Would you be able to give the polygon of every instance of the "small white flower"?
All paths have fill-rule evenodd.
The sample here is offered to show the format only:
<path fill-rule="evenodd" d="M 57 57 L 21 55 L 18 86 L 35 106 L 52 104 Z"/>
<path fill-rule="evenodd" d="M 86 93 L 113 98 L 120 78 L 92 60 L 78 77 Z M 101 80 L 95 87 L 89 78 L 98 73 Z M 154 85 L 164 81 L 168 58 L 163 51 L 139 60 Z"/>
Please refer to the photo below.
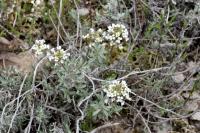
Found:
<path fill-rule="evenodd" d="M 121 44 L 119 47 L 119 50 L 123 50 L 124 48 Z"/>
<path fill-rule="evenodd" d="M 60 45 L 59 47 L 58 45 L 57 50 L 61 50 L 62 49 Z"/>
<path fill-rule="evenodd" d="M 34 45 L 33 45 L 31 49 L 33 50 L 36 55 L 40 55 L 44 54 L 45 51 L 49 49 L 49 45 L 45 44 L 45 40 L 43 39 L 39 40 L 36 40 Z"/>
<path fill-rule="evenodd" d="M 42 10 L 44 9 L 45 5 L 44 6 L 45 2 L 44 0 L 31 0 L 32 6 L 31 10 L 32 14 L 31 15 L 34 19 L 36 17 L 37 18 L 42 16 Z"/>
<path fill-rule="evenodd" d="M 36 0 L 35 3 L 37 5 L 39 5 L 43 2 L 40 0 Z"/>
<path fill-rule="evenodd" d="M 83 36 L 83 39 L 85 39 L 89 37 L 89 34 L 85 34 L 87 35 Z"/>
<path fill-rule="evenodd" d="M 117 80 L 110 82 L 110 83 L 107 88 L 104 89 L 104 93 L 105 91 L 106 95 L 108 98 L 106 101 L 110 100 L 109 99 L 113 102 L 115 101 L 121 103 L 121 105 L 124 105 L 124 100 L 131 100 L 131 97 L 130 99 L 129 94 L 131 91 L 128 87 L 126 83 L 126 81 L 122 80 L 123 81 L 118 81 Z"/>
<path fill-rule="evenodd" d="M 106 43 L 102 43 L 102 47 L 103 45 L 104 47 L 108 44 Z"/>
<path fill-rule="evenodd" d="M 34 6 L 38 6 L 42 4 L 43 2 L 43 0 L 31 0 L 31 2 Z"/>
<path fill-rule="evenodd" d="M 96 43 L 90 43 L 89 46 L 90 48 L 96 45 L 94 44 Z"/>
<path fill-rule="evenodd" d="M 54 61 L 56 64 L 59 63 L 63 64 L 66 59 L 68 59 L 68 58 L 70 55 L 70 53 L 68 53 L 61 48 L 61 46 L 59 46 L 55 49 L 56 48 L 52 48 L 50 51 L 50 53 L 48 53 L 48 57 L 50 61 Z"/>
<path fill-rule="evenodd" d="M 107 35 L 106 32 L 103 32 L 102 35 L 104 39 Z"/>
<path fill-rule="evenodd" d="M 55 52 L 55 48 L 53 48 L 52 47 L 51 52 Z"/>
<path fill-rule="evenodd" d="M 120 32 L 116 32 L 115 35 L 115 37 L 118 37 L 122 34 Z"/>
<path fill-rule="evenodd" d="M 120 41 L 119 39 L 115 41 L 117 42 L 115 43 L 118 43 L 119 45 Z"/>
<path fill-rule="evenodd" d="M 101 28 L 96 31 L 92 28 L 91 28 L 89 33 L 83 36 L 83 40 L 84 39 L 89 42 L 86 42 L 90 45 L 88 46 L 91 47 L 95 45 L 95 43 L 101 44 L 104 40 L 103 33 L 105 36 L 105 32 L 103 32 L 103 30 Z"/>
<path fill-rule="evenodd" d="M 101 28 L 97 30 L 97 32 L 102 33 L 103 31 Z"/>
<path fill-rule="evenodd" d="M 97 37 L 95 41 L 95 42 L 100 43 L 104 40 L 100 37 Z"/>
<path fill-rule="evenodd" d="M 110 44 L 110 46 L 114 46 L 115 45 L 112 41 Z"/>
<path fill-rule="evenodd" d="M 96 31 L 92 28 L 90 28 L 90 32 L 93 33 Z"/>

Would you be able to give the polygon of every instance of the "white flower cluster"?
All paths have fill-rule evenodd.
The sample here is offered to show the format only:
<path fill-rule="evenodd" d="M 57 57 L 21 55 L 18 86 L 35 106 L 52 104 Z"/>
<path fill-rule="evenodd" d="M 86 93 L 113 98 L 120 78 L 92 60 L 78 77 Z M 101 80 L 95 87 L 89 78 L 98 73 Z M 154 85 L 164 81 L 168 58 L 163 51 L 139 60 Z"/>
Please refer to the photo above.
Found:
<path fill-rule="evenodd" d="M 115 80 L 116 81 L 113 81 L 109 84 L 107 88 L 104 89 L 104 93 L 105 92 L 107 97 L 109 97 L 105 100 L 106 104 L 110 99 L 113 103 L 115 101 L 121 103 L 121 105 L 124 105 L 125 101 L 123 100 L 131 100 L 130 96 L 129 98 L 129 93 L 131 92 L 130 88 L 128 88 L 126 81 L 122 80 L 123 81 L 119 81 Z"/>
<path fill-rule="evenodd" d="M 54 61 L 57 66 L 58 63 L 62 63 L 63 64 L 66 59 L 70 56 L 70 53 L 69 53 L 61 48 L 61 46 L 59 46 L 56 48 L 54 48 L 50 49 L 50 46 L 46 44 L 45 45 L 45 40 L 43 39 L 39 40 L 36 40 L 34 45 L 33 45 L 31 49 L 32 49 L 32 50 L 35 54 L 37 56 L 43 55 L 47 54 L 48 58 L 50 61 Z"/>
<path fill-rule="evenodd" d="M 32 6 L 31 12 L 33 12 L 35 16 L 39 17 L 40 15 L 41 17 L 41 12 L 44 8 L 44 0 L 31 0 L 31 4 L 33 4 L 33 8 Z"/>
<path fill-rule="evenodd" d="M 33 44 L 32 49 L 38 57 L 38 55 L 40 55 L 44 54 L 45 51 L 49 49 L 49 45 L 45 44 L 45 40 L 43 39 L 39 40 L 36 40 L 34 46 Z"/>
<path fill-rule="evenodd" d="M 61 48 L 61 46 L 58 46 L 56 49 L 54 48 L 53 47 L 50 51 L 50 53 L 48 53 L 49 57 L 49 60 L 52 61 L 52 60 L 56 62 L 54 63 L 57 64 L 59 62 L 63 64 L 66 59 L 70 56 L 70 53 L 68 53 Z"/>
<path fill-rule="evenodd" d="M 89 46 L 93 46 L 97 43 L 100 44 L 104 41 L 103 36 L 103 30 L 102 29 L 98 29 L 96 32 L 93 28 L 91 28 L 89 33 L 84 36 L 83 35 L 83 39 L 89 41 L 90 42 Z"/>
<path fill-rule="evenodd" d="M 124 25 L 120 24 L 113 24 L 110 26 L 108 26 L 108 28 L 107 32 L 104 32 L 103 35 L 105 39 L 109 41 L 111 46 L 116 44 L 121 45 L 122 41 L 128 42 L 127 41 L 129 40 L 128 35 L 128 31 Z"/>
<path fill-rule="evenodd" d="M 34 6 L 38 6 L 44 1 L 42 0 L 31 0 L 31 2 Z"/>
<path fill-rule="evenodd" d="M 124 49 L 123 48 L 124 43 L 128 41 L 129 39 L 128 35 L 128 31 L 124 25 L 120 24 L 113 24 L 107 27 L 109 28 L 105 31 L 101 30 L 103 29 L 98 29 L 96 32 L 94 29 L 90 29 L 90 32 L 84 36 L 83 35 L 83 39 L 87 41 L 89 44 L 89 46 L 92 46 L 96 44 L 101 44 L 105 46 L 116 46 L 120 49 Z"/>

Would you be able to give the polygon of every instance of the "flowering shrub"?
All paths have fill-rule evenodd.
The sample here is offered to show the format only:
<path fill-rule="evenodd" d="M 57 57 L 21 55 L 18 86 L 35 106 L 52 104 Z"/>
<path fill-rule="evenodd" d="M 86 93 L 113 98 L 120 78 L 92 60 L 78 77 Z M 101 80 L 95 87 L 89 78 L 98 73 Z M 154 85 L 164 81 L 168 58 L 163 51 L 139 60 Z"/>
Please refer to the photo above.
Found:
<path fill-rule="evenodd" d="M 105 88 L 104 91 L 105 92 L 108 99 L 105 100 L 106 104 L 110 99 L 112 103 L 113 102 L 115 101 L 121 103 L 121 105 L 124 105 L 125 101 L 123 100 L 131 100 L 129 96 L 130 91 L 131 92 L 130 88 L 128 88 L 126 81 L 122 80 L 123 81 L 119 81 L 115 80 L 116 81 L 112 81 L 108 86 L 108 88 Z"/>

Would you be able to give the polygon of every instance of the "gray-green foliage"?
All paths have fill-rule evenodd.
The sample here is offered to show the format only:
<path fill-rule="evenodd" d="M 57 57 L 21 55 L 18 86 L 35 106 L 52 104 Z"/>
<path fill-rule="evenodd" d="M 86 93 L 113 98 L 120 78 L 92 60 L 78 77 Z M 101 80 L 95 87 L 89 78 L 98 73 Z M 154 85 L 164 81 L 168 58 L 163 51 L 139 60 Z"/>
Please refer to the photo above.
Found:
<path fill-rule="evenodd" d="M 87 131 L 92 129 L 94 128 L 93 126 L 98 120 L 102 120 L 107 121 L 109 120 L 109 116 L 110 117 L 114 114 L 118 114 L 122 109 L 122 107 L 121 106 L 114 103 L 112 104 L 105 104 L 105 97 L 103 93 L 98 93 L 100 94 L 96 94 L 95 99 L 96 100 L 93 100 L 86 111 L 87 112 L 85 120 L 83 121 L 81 125 L 82 129 Z"/>
<path fill-rule="evenodd" d="M 122 108 L 122 107 L 115 104 L 115 103 L 108 105 L 109 104 L 105 104 L 105 97 L 103 93 L 97 95 L 96 94 L 97 98 L 93 103 L 92 102 L 89 108 L 88 115 L 89 118 L 91 118 L 91 120 L 106 119 L 107 121 L 109 117 L 114 113 L 119 112 Z"/>
<path fill-rule="evenodd" d="M 96 18 L 97 23 L 103 21 L 108 21 L 108 22 L 112 20 L 115 21 L 126 21 L 128 19 L 129 15 L 129 10 L 127 10 L 127 8 L 124 2 L 124 0 L 104 0 L 106 1 L 101 3 L 103 8 L 102 11 L 100 11 L 96 10 L 96 16 L 95 20 Z M 103 12 L 103 16 L 101 13 L 99 12 Z"/>
<path fill-rule="evenodd" d="M 25 101 L 25 98 L 20 98 L 20 101 L 22 101 L 18 103 L 20 107 L 19 110 L 20 113 L 16 116 L 14 120 L 12 120 L 17 107 L 17 100 L 16 98 L 19 94 L 20 86 L 22 82 L 23 78 L 23 76 L 19 73 L 18 73 L 13 69 L 4 70 L 2 69 L 0 73 L 0 113 L 1 117 L 0 126 L 0 131 L 3 132 L 7 131 L 9 129 L 11 122 L 12 121 L 13 121 L 11 129 L 11 131 L 15 132 L 19 130 L 21 130 L 22 124 L 25 121 L 26 117 L 26 116 L 22 115 L 26 112 L 25 111 L 24 109 L 27 104 Z M 24 85 L 24 87 L 22 90 L 22 94 L 28 88 L 30 88 L 30 82 L 26 82 Z"/>
<path fill-rule="evenodd" d="M 77 103 L 92 93 L 92 88 L 91 84 L 85 75 L 87 74 L 89 75 L 98 68 L 104 68 L 107 64 L 107 53 L 104 47 L 100 45 L 96 45 L 92 47 L 84 47 L 80 53 L 75 53 L 63 64 L 56 65 L 52 64 L 50 68 L 51 72 L 46 76 L 41 76 L 47 74 L 41 74 L 41 71 L 36 77 L 35 86 L 33 86 L 32 79 L 32 73 L 25 79 L 25 83 L 22 85 L 22 83 L 24 76 L 18 73 L 10 71 L 2 70 L 0 78 L 0 88 L 1 90 L 0 95 L 2 96 L 0 100 L 0 112 L 2 116 L 3 123 L 1 123 L 0 131 L 7 131 L 10 125 L 11 120 L 12 120 L 16 110 L 18 107 L 17 114 L 19 114 L 15 116 L 12 125 L 11 131 L 17 132 L 18 131 L 23 131 L 28 125 L 31 116 L 34 116 L 32 123 L 38 125 L 38 129 L 35 127 L 30 130 L 36 130 L 39 132 L 43 132 L 46 130 L 56 130 L 60 129 L 68 131 L 70 130 L 69 127 L 73 122 L 77 115 L 74 115 L 80 113 L 77 109 Z M 91 112 L 95 119 L 101 119 L 108 118 L 111 114 L 120 110 L 116 105 L 105 105 L 104 100 L 104 94 L 98 94 L 98 93 L 89 100 L 88 107 L 84 110 L 90 110 L 88 115 L 86 111 L 86 117 L 91 117 L 90 114 Z M 55 119 L 60 119 L 57 127 L 53 124 Z M 17 100 L 19 94 L 20 86 L 22 86 L 21 97 Z M 19 99 L 20 105 L 16 106 Z M 16 100 L 12 103 L 13 98 Z M 10 101 L 10 104 L 6 106 Z M 32 113 L 32 107 L 34 110 Z M 58 115 L 54 116 L 54 113 Z M 97 89 L 102 89 L 100 88 L 94 88 Z"/>

